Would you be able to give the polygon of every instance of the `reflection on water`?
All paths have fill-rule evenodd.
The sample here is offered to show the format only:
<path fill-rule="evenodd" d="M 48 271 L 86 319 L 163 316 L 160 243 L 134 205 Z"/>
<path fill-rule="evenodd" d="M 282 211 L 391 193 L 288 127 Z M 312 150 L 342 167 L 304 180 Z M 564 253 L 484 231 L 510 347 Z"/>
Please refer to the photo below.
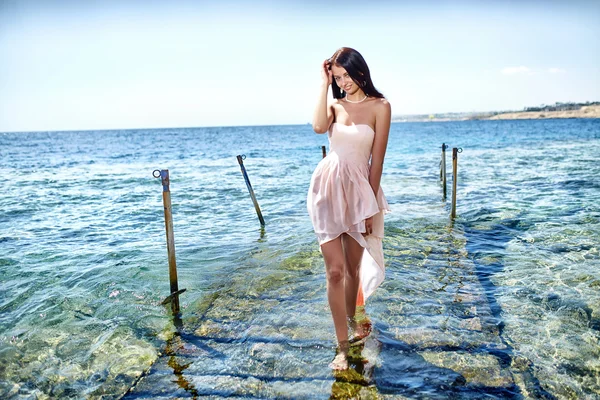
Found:
<path fill-rule="evenodd" d="M 334 332 L 326 300 L 323 264 L 304 205 L 310 175 L 320 157 L 325 137 L 312 134 L 307 126 L 217 128 L 100 132 L 0 134 L 0 155 L 9 180 L 0 207 L 0 398 L 119 398 L 225 397 L 288 398 L 545 398 L 572 399 L 600 397 L 600 217 L 597 155 L 600 151 L 600 120 L 570 121 L 497 121 L 393 125 L 382 184 L 393 212 L 386 216 L 386 281 L 369 300 L 367 311 L 374 330 L 364 344 L 352 348 L 350 370 L 333 373 L 327 366 L 335 354 Z M 169 290 L 160 184 L 150 174 L 157 167 L 170 169 L 179 283 L 188 290 L 180 296 L 183 320 L 174 324 L 168 308 L 160 305 Z M 465 149 L 459 156 L 458 218 L 451 224 L 438 180 L 440 147 L 442 142 Z M 236 160 L 236 154 L 247 154 L 245 164 L 267 225 L 261 230 Z M 165 133 L 172 139 L 159 149 L 154 145 Z"/>

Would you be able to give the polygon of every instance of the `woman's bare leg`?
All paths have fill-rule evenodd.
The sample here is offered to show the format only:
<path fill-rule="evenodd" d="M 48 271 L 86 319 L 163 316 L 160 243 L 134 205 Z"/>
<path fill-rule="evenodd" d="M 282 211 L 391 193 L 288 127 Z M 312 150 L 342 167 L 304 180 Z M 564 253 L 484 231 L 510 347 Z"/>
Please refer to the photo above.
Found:
<path fill-rule="evenodd" d="M 364 249 L 357 241 L 347 234 L 342 234 L 342 245 L 344 253 L 345 269 L 345 310 L 348 318 L 353 318 L 355 314 L 358 290 L 360 281 L 360 265 L 363 255 Z"/>
<path fill-rule="evenodd" d="M 320 246 L 324 257 L 326 269 L 327 285 L 327 292 L 328 300 L 333 319 L 337 339 L 340 351 L 330 366 L 335 369 L 346 369 L 348 366 L 347 360 L 348 342 L 348 328 L 346 320 L 346 308 L 344 282 L 345 268 L 344 255 L 341 237 L 339 237 Z"/>

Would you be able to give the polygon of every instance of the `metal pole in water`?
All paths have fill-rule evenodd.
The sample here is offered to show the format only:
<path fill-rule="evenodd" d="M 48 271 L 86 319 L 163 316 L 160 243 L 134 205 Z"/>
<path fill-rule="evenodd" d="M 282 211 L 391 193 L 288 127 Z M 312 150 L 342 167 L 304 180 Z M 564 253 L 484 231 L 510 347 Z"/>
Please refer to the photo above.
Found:
<path fill-rule="evenodd" d="M 247 157 L 244 155 L 237 155 L 237 159 L 239 164 L 249 192 L 259 219 L 261 226 L 265 227 L 265 222 L 262 215 L 259 205 L 256 198 L 243 163 L 243 160 Z"/>
<path fill-rule="evenodd" d="M 451 219 L 454 219 L 456 216 L 456 201 L 457 179 L 457 163 L 458 153 L 462 152 L 462 148 L 453 148 L 452 160 L 453 164 L 453 183 L 452 198 L 451 215 Z"/>
<path fill-rule="evenodd" d="M 324 146 L 320 146 L 322 147 L 322 152 L 323 158 L 325 158 L 327 154 L 326 150 L 326 146 L 322 145 Z"/>
<path fill-rule="evenodd" d="M 440 177 L 442 181 L 443 191 L 443 201 L 445 201 L 447 196 L 447 190 L 446 169 L 446 151 L 445 151 L 448 146 L 446 146 L 443 142 L 442 147 L 441 166 Z"/>
<path fill-rule="evenodd" d="M 170 289 L 170 295 L 161 303 L 164 304 L 171 302 L 171 304 L 173 315 L 179 315 L 180 311 L 179 300 L 179 294 L 183 293 L 186 289 L 178 290 L 178 283 L 175 252 L 173 229 L 172 210 L 170 192 L 169 170 L 154 170 L 152 175 L 156 178 L 161 178 L 163 189 L 163 199 L 165 222 L 167 245 L 169 269 Z"/>
<path fill-rule="evenodd" d="M 442 172 L 443 170 L 442 161 L 443 163 L 444 148 L 445 144 L 443 142 L 442 147 L 442 157 L 439 164 L 440 168 L 439 176 L 440 182 L 443 180 L 443 176 Z"/>

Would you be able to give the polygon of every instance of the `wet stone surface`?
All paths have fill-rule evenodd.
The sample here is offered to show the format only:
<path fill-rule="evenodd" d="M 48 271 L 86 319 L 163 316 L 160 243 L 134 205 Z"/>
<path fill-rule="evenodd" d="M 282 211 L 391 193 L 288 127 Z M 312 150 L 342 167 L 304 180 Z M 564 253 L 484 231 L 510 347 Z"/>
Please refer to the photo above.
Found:
<path fill-rule="evenodd" d="M 459 232 L 431 228 L 430 241 L 439 243 L 434 247 L 418 246 L 389 234 L 386 244 L 387 255 L 404 254 L 403 264 L 393 261 L 387 272 L 386 282 L 368 302 L 367 313 L 375 328 L 364 344 L 353 347 L 350 353 L 350 369 L 334 373 L 327 366 L 336 353 L 332 324 L 326 300 L 322 259 L 317 251 L 307 250 L 281 264 L 286 274 L 268 272 L 250 279 L 243 271 L 229 277 L 226 283 L 198 305 L 196 314 L 185 318 L 177 333 L 169 341 L 164 353 L 145 376 L 126 394 L 125 399 L 166 397 L 231 396 L 262 398 L 413 398 L 446 398 L 450 395 L 476 399 L 485 393 L 488 398 L 519 398 L 519 382 L 526 382 L 522 370 L 528 371 L 527 360 L 521 360 L 518 381 L 513 378 L 510 350 L 500 337 L 497 320 L 492 314 L 482 287 L 464 251 L 464 240 Z M 419 268 L 419 280 L 403 279 L 407 268 Z M 419 297 L 410 295 L 417 290 Z"/>

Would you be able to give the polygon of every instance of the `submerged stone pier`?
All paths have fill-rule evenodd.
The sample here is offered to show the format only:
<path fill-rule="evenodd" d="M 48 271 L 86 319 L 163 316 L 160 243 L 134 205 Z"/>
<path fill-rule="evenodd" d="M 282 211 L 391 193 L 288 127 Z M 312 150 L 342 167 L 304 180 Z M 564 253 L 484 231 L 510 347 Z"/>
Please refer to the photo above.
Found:
<path fill-rule="evenodd" d="M 327 366 L 335 354 L 333 329 L 326 299 L 323 261 L 315 246 L 307 245 L 290 257 L 281 259 L 267 251 L 257 252 L 248 263 L 222 279 L 200 303 L 188 308 L 178 332 L 168 341 L 163 353 L 144 377 L 124 395 L 125 399 L 189 397 L 324 398 L 440 398 L 546 398 L 533 377 L 529 360 L 514 355 L 510 346 L 502 337 L 502 320 L 491 310 L 489 296 L 465 248 L 466 241 L 459 226 L 432 224 L 422 224 L 418 233 L 388 223 L 384 247 L 387 264 L 386 281 L 369 300 L 366 311 L 373 324 L 373 332 L 365 343 L 351 349 L 350 370 L 333 373 Z"/>

